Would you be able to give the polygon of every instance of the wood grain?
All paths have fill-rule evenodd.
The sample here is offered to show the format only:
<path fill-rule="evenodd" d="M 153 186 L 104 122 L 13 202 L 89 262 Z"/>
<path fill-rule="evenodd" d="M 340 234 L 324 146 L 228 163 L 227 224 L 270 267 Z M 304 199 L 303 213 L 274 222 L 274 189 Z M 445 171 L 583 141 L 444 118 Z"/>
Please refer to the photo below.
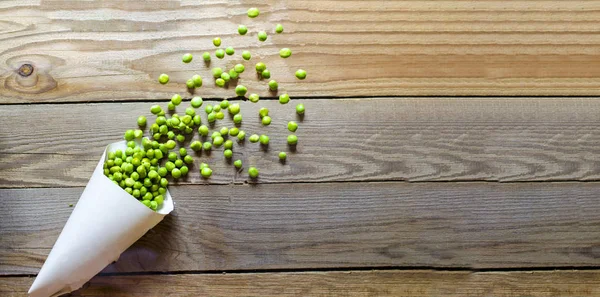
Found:
<path fill-rule="evenodd" d="M 384 183 L 335 183 L 203 186 L 181 186 L 169 188 L 176 202 L 176 210 L 123 254 L 120 260 L 106 268 L 104 272 L 199 271 L 373 267 L 443 267 L 498 268 L 598 266 L 600 262 L 600 215 L 600 206 L 596 201 L 600 183 L 417 183 L 388 182 Z M 72 210 L 68 205 L 76 202 L 83 189 L 0 189 L 0 274 L 32 274 L 37 273 Z"/>
<path fill-rule="evenodd" d="M 191 275 L 99 276 L 92 279 L 84 288 L 73 293 L 69 296 L 153 297 L 208 296 L 216 297 L 245 296 L 249 297 L 280 296 L 349 296 L 364 297 L 368 296 L 421 297 L 445 296 L 470 297 L 488 296 L 505 297 L 521 296 L 542 297 L 560 296 L 565 297 L 599 296 L 600 292 L 600 273 L 595 271 L 517 272 L 490 272 L 480 273 L 458 272 L 438 272 L 418 270 L 412 271 L 376 271 L 369 271 L 286 273 L 209 274 Z M 34 279 L 26 277 L 12 278 L 0 278 L 0 293 L 5 297 L 23 297 Z"/>
<path fill-rule="evenodd" d="M 253 133 L 270 135 L 271 143 L 267 152 L 246 140 L 244 146 L 234 145 L 234 158 L 241 158 L 246 166 L 255 165 L 261 170 L 260 183 L 400 180 L 415 181 L 591 181 L 600 180 L 600 100 L 593 98 L 485 98 L 395 98 L 389 99 L 328 100 L 294 99 L 289 105 L 280 105 L 277 101 L 263 100 L 257 104 L 242 102 L 243 123 L 241 127 L 249 135 Z M 17 106 L 0 106 L 4 124 L 0 126 L 0 187 L 42 187 L 85 186 L 105 146 L 120 139 L 125 129 L 134 128 L 137 115 L 146 115 L 153 121 L 148 109 L 153 103 L 133 103 L 73 104 Z M 221 150 L 214 150 L 210 156 L 203 154 L 198 156 L 190 177 L 180 184 L 241 183 L 246 181 L 246 171 L 239 173 L 223 158 Z M 291 151 L 286 142 L 287 132 L 286 123 L 290 120 L 297 120 L 301 126 L 296 133 L 300 140 L 295 152 L 291 152 L 285 165 L 276 158 L 279 151 Z M 197 168 L 199 162 L 207 162 L 214 168 L 214 176 L 208 181 L 200 180 Z M 257 111 L 262 107 L 270 108 L 273 122 L 267 127 L 260 125 Z M 295 103 L 304 103 L 308 110 L 302 120 L 294 112 Z M 214 127 L 233 126 L 228 117 Z"/>
<path fill-rule="evenodd" d="M 213 87 L 209 77 L 209 67 L 230 67 L 237 63 L 242 50 L 250 49 L 255 57 L 245 65 L 250 69 L 258 60 L 265 61 L 283 89 L 304 96 L 449 95 L 600 95 L 600 89 L 600 1 L 378 1 L 376 5 L 368 1 L 253 1 L 233 2 L 188 0 L 138 3 L 127 1 L 2 1 L 0 9 L 0 103 L 31 102 L 59 102 L 150 99 L 169 98 L 175 92 L 185 92 L 185 80 L 197 72 L 207 79 L 199 94 L 209 97 L 231 96 L 234 92 Z M 201 52 L 215 50 L 210 39 L 220 35 L 224 46 L 234 46 L 238 51 L 232 59 L 216 60 L 208 67 L 199 59 Z M 265 83 L 256 80 L 250 70 L 241 80 L 253 92 L 268 95 Z M 276 23 L 284 24 L 285 34 L 272 35 L 262 44 L 256 38 L 256 31 L 265 30 L 271 33 Z M 244 13 L 252 5 L 262 10 L 261 17 L 249 20 Z M 309 74 L 307 81 L 297 81 L 292 74 L 299 68 L 305 68 Z M 162 72 L 170 74 L 173 82 L 163 87 L 155 81 Z M 35 70 L 31 76 L 18 75 L 18 69 L 24 64 L 32 64 Z M 295 55 L 285 60 L 278 57 L 278 49 L 291 47 Z M 180 57 L 187 52 L 194 54 L 197 60 L 185 66 Z M 247 24 L 251 32 L 246 36 L 238 36 L 237 24 Z"/>

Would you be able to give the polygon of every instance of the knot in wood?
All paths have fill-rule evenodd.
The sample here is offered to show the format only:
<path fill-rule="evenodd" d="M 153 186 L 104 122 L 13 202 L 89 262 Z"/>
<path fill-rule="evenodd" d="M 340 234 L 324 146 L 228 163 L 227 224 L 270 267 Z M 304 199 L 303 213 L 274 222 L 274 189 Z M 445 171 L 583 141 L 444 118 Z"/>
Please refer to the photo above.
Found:
<path fill-rule="evenodd" d="M 31 64 L 22 64 L 18 70 L 18 74 L 21 76 L 26 77 L 30 76 L 33 72 L 34 68 Z"/>

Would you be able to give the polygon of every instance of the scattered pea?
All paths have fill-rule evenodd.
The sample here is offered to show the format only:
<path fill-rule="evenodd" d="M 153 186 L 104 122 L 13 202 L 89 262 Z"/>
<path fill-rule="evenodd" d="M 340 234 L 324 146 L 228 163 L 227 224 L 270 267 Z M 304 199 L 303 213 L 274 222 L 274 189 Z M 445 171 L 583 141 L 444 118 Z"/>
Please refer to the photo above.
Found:
<path fill-rule="evenodd" d="M 199 168 L 199 169 L 208 168 L 209 166 L 209 165 L 205 163 L 200 163 Z"/>
<path fill-rule="evenodd" d="M 223 72 L 222 68 L 218 67 L 216 67 L 212 69 L 213 77 L 216 78 L 220 78 L 222 73 L 223 73 Z"/>
<path fill-rule="evenodd" d="M 224 113 L 220 111 L 215 114 L 216 119 L 222 120 L 223 118 L 224 120 Z"/>
<path fill-rule="evenodd" d="M 181 103 L 182 99 L 182 97 L 178 94 L 174 94 L 176 95 L 173 95 L 171 99 L 171 103 L 172 103 L 176 106 L 177 106 Z"/>
<path fill-rule="evenodd" d="M 197 96 L 195 97 L 193 97 L 190 103 L 193 108 L 197 108 L 201 107 L 203 103 L 203 99 L 201 97 Z"/>
<path fill-rule="evenodd" d="M 213 145 L 217 147 L 218 147 L 222 145 L 224 141 L 223 137 L 219 136 L 218 136 L 213 139 Z"/>
<path fill-rule="evenodd" d="M 297 105 L 296 106 L 296 110 L 297 114 L 301 115 L 304 114 L 305 110 L 305 108 L 303 104 L 299 104 Z"/>
<path fill-rule="evenodd" d="M 174 111 L 176 107 L 175 106 L 173 103 L 169 102 L 168 105 L 168 110 L 170 111 Z"/>
<path fill-rule="evenodd" d="M 226 127 L 222 127 L 219 132 L 220 132 L 221 137 L 222 136 L 226 136 L 229 132 L 229 129 Z"/>
<path fill-rule="evenodd" d="M 238 28 L 238 33 L 241 35 L 245 35 L 247 33 L 248 29 L 245 25 L 239 25 Z"/>
<path fill-rule="evenodd" d="M 209 62 L 211 61 L 211 57 L 209 52 L 204 52 L 203 54 L 203 58 L 205 62 Z"/>
<path fill-rule="evenodd" d="M 181 143 L 185 141 L 185 136 L 181 134 L 180 134 L 176 136 L 176 140 Z"/>
<path fill-rule="evenodd" d="M 224 152 L 224 157 L 228 159 L 232 158 L 233 153 L 232 150 L 228 149 L 225 149 Z"/>
<path fill-rule="evenodd" d="M 190 53 L 187 53 L 183 55 L 182 60 L 185 63 L 190 63 L 192 61 L 193 57 Z"/>
<path fill-rule="evenodd" d="M 259 116 L 262 118 L 266 116 L 268 116 L 269 112 L 269 110 L 268 109 L 263 107 L 264 108 L 260 108 L 259 112 Z"/>
<path fill-rule="evenodd" d="M 223 59 L 225 55 L 225 51 L 221 49 L 217 49 L 215 52 L 215 56 L 220 59 Z"/>
<path fill-rule="evenodd" d="M 213 107 L 212 105 L 208 105 L 205 107 L 205 111 L 208 115 L 209 114 L 213 112 Z"/>
<path fill-rule="evenodd" d="M 192 164 L 193 162 L 193 157 L 190 155 L 186 155 L 184 158 L 184 162 L 187 164 Z"/>
<path fill-rule="evenodd" d="M 201 87 L 202 85 L 202 78 L 201 76 L 196 74 L 192 76 L 192 81 L 194 82 L 194 86 L 197 88 Z"/>
<path fill-rule="evenodd" d="M 131 141 L 135 138 L 134 131 L 132 130 L 127 130 L 124 135 L 124 139 L 127 141 Z"/>
<path fill-rule="evenodd" d="M 205 167 L 200 170 L 200 172 L 202 177 L 205 178 L 209 178 L 212 174 L 212 170 L 210 168 L 206 167 Z"/>
<path fill-rule="evenodd" d="M 213 112 L 217 112 L 221 110 L 221 108 L 220 104 L 215 104 L 213 107 Z"/>
<path fill-rule="evenodd" d="M 258 9 L 256 8 L 251 8 L 249 9 L 248 9 L 247 13 L 248 17 L 252 18 L 256 18 L 260 13 Z"/>
<path fill-rule="evenodd" d="M 259 95 L 254 93 L 248 96 L 249 101 L 253 102 L 254 103 L 258 102 L 259 100 Z"/>
<path fill-rule="evenodd" d="M 258 62 L 257 64 L 256 62 L 255 68 L 258 73 L 262 73 L 266 68 L 267 70 L 267 68 L 266 64 L 262 62 Z"/>
<path fill-rule="evenodd" d="M 248 51 L 243 51 L 242 54 L 242 58 L 245 60 L 250 60 L 251 58 L 251 53 Z"/>
<path fill-rule="evenodd" d="M 295 73 L 295 75 L 298 79 L 303 80 L 305 79 L 307 75 L 306 71 L 302 69 L 298 69 Z"/>
<path fill-rule="evenodd" d="M 239 96 L 244 96 L 247 92 L 247 88 L 245 86 L 241 85 L 237 85 L 235 89 L 236 94 Z"/>
<path fill-rule="evenodd" d="M 294 132 L 297 130 L 298 126 L 299 125 L 295 122 L 293 121 L 289 121 L 287 126 L 289 131 Z"/>
<path fill-rule="evenodd" d="M 271 117 L 267 116 L 266 116 L 264 117 L 263 117 L 261 121 L 262 121 L 262 124 L 266 126 L 266 125 L 270 125 L 271 121 Z"/>
<path fill-rule="evenodd" d="M 249 137 L 249 141 L 252 143 L 254 143 L 258 142 L 260 138 L 259 139 L 259 135 L 255 134 L 254 134 Z"/>
<path fill-rule="evenodd" d="M 268 86 L 269 84 L 269 89 L 272 91 L 276 91 L 278 88 L 278 84 L 275 80 L 271 80 L 270 82 L 269 80 Z"/>
<path fill-rule="evenodd" d="M 224 87 L 225 85 L 225 80 L 221 78 L 219 78 L 215 80 L 215 84 L 219 87 Z"/>
<path fill-rule="evenodd" d="M 283 26 L 281 24 L 277 24 L 275 28 L 275 32 L 279 34 L 283 32 L 284 30 Z"/>
<path fill-rule="evenodd" d="M 245 69 L 244 65 L 240 64 L 237 64 L 234 66 L 234 70 L 238 73 L 243 73 Z"/>
<path fill-rule="evenodd" d="M 190 145 L 190 147 L 192 150 L 197 152 L 201 150 L 202 146 L 202 143 L 201 142 L 196 140 L 197 141 L 193 141 Z"/>
<path fill-rule="evenodd" d="M 271 76 L 270 71 L 267 69 L 266 69 L 262 71 L 261 76 L 261 77 L 265 79 L 269 79 Z"/>
<path fill-rule="evenodd" d="M 233 163 L 235 167 L 239 169 L 241 168 L 243 164 L 242 165 L 242 160 L 238 160 L 240 159 L 237 160 L 233 162 L 235 163 Z"/>
<path fill-rule="evenodd" d="M 207 119 L 209 123 L 212 123 L 216 121 L 216 113 L 212 112 L 209 115 L 208 113 Z"/>
<path fill-rule="evenodd" d="M 187 154 L 187 150 L 184 148 L 180 148 L 179 153 L 181 157 L 185 157 Z"/>
<path fill-rule="evenodd" d="M 232 136 L 237 136 L 239 133 L 239 129 L 235 127 L 234 127 L 230 129 L 229 130 L 229 135 Z"/>
<path fill-rule="evenodd" d="M 227 47 L 225 50 L 226 54 L 228 55 L 232 55 L 236 52 L 235 51 L 233 47 Z"/>
<path fill-rule="evenodd" d="M 235 115 L 239 113 L 240 111 L 240 105 L 236 103 L 237 104 L 231 104 L 228 106 L 228 110 L 230 114 Z M 242 86 L 244 90 L 243 89 L 245 95 L 245 88 L 245 87 Z M 236 94 L 238 91 L 236 86 Z M 244 96 L 243 95 L 239 95 L 242 96 Z M 241 92 L 239 93 L 241 94 Z"/>
<path fill-rule="evenodd" d="M 233 120 L 235 124 L 240 124 L 242 121 L 242 115 L 238 113 L 239 114 L 234 115 Z"/>
<path fill-rule="evenodd" d="M 224 142 L 224 149 L 232 149 L 233 145 L 233 141 L 232 140 L 228 140 Z"/>
<path fill-rule="evenodd" d="M 269 140 L 270 140 L 268 136 L 263 134 L 259 138 L 259 142 L 264 145 L 268 145 L 269 144 Z"/>
<path fill-rule="evenodd" d="M 170 150 L 174 149 L 176 145 L 175 141 L 171 140 L 169 140 L 165 143 L 165 147 L 169 150 Z"/>
<path fill-rule="evenodd" d="M 292 55 L 292 51 L 288 48 L 282 48 L 279 53 L 281 58 L 287 58 L 291 56 Z"/>
<path fill-rule="evenodd" d="M 152 114 L 156 114 L 155 115 L 159 113 L 159 112 L 163 110 L 162 109 L 159 105 L 153 105 L 150 110 Z"/>
<path fill-rule="evenodd" d="M 261 31 L 259 32 L 258 33 L 258 37 L 259 41 L 262 41 L 263 42 L 267 40 L 267 36 L 268 37 L 266 32 L 265 31 Z"/>
<path fill-rule="evenodd" d="M 287 141 L 289 145 L 293 145 L 297 144 L 298 140 L 297 136 L 292 134 L 287 137 Z"/>
<path fill-rule="evenodd" d="M 221 44 L 221 38 L 217 37 L 216 36 L 213 40 L 213 44 L 215 47 L 219 47 Z"/>
<path fill-rule="evenodd" d="M 173 163 L 175 164 L 177 168 L 181 168 L 182 167 L 184 163 L 183 164 L 183 160 L 179 159 L 178 159 Z"/>
<path fill-rule="evenodd" d="M 209 132 L 209 130 L 207 126 L 203 125 L 198 128 L 198 130 L 199 134 L 203 136 L 207 136 Z"/>
<path fill-rule="evenodd" d="M 182 176 L 186 176 L 187 175 L 189 171 L 188 167 L 184 165 L 185 166 L 183 166 L 179 169 L 180 171 Z"/>
<path fill-rule="evenodd" d="M 248 170 L 249 176 L 254 179 L 258 177 L 259 173 L 258 169 L 255 167 L 250 167 Z"/>
<path fill-rule="evenodd" d="M 212 144 L 209 142 L 205 142 L 203 145 L 203 149 L 206 151 L 210 151 L 212 148 Z"/>
<path fill-rule="evenodd" d="M 285 161 L 287 157 L 287 154 L 284 152 L 280 152 L 278 156 L 280 157 L 278 158 L 282 161 Z"/>
<path fill-rule="evenodd" d="M 159 76 L 158 80 L 160 84 L 167 84 L 169 81 L 169 77 L 168 75 L 163 73 Z"/>
<path fill-rule="evenodd" d="M 288 94 L 286 93 L 279 96 L 279 102 L 282 104 L 287 104 L 290 100 L 290 98 Z"/>
<path fill-rule="evenodd" d="M 195 88 L 195 85 L 193 80 L 192 79 L 188 79 L 186 82 L 186 85 L 188 89 L 192 89 Z"/>
<path fill-rule="evenodd" d="M 227 72 L 223 72 L 221 75 L 221 80 L 222 78 L 225 82 L 229 82 L 231 78 L 229 74 Z"/>
<path fill-rule="evenodd" d="M 182 174 L 180 170 L 181 169 L 176 168 L 171 171 L 171 173 L 172 177 L 178 179 L 176 178 L 180 178 Z"/>
<path fill-rule="evenodd" d="M 239 75 L 237 72 L 236 73 L 234 69 L 230 69 L 229 72 L 229 74 L 230 78 L 235 80 L 236 79 L 240 76 Z"/>
<path fill-rule="evenodd" d="M 137 122 L 138 126 L 142 127 L 146 126 L 147 122 L 147 120 L 145 116 L 139 116 L 137 120 Z"/>

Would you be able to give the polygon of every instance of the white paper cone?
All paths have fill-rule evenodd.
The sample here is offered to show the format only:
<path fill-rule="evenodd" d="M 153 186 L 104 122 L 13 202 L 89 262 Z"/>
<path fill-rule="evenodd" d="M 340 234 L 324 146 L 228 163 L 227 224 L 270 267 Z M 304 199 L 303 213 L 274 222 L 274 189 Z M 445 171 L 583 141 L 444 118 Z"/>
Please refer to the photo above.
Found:
<path fill-rule="evenodd" d="M 157 224 L 168 214 L 173 210 L 174 206 L 170 193 L 166 192 L 163 205 L 155 212 L 116 185 L 103 174 L 103 164 L 108 151 L 125 150 L 127 144 L 123 141 L 108 146 L 88 183 L 71 215 L 29 291 L 30 297 L 44 297 L 57 296 L 74 291 L 79 288 L 108 265 L 119 258 L 120 254 Z"/>

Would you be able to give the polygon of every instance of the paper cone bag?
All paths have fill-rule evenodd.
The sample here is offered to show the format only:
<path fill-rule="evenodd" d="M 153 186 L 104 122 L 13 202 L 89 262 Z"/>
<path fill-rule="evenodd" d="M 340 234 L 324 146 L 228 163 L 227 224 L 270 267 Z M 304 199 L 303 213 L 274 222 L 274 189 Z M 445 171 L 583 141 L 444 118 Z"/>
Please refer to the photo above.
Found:
<path fill-rule="evenodd" d="M 75 290 L 81 287 L 95 275 L 108 265 L 119 258 L 120 254 L 162 220 L 174 207 L 172 199 L 168 191 L 164 195 L 164 203 L 156 212 L 150 209 L 110 180 L 103 173 L 103 164 L 106 157 L 107 151 L 125 150 L 127 144 L 123 141 L 108 146 L 60 235 L 29 291 L 30 297 L 43 297 L 58 296 Z"/>

